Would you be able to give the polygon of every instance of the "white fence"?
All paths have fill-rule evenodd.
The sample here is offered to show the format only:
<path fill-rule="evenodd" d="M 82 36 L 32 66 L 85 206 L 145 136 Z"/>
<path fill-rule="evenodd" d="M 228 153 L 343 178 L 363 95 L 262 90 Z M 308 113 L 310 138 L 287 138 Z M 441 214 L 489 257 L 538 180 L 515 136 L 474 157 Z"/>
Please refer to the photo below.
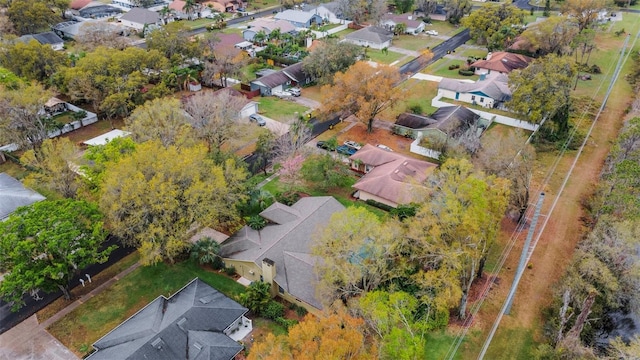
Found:
<path fill-rule="evenodd" d="M 529 122 L 509 117 L 502 115 L 495 114 L 488 112 L 470 108 L 468 109 L 479 115 L 483 118 L 488 119 L 492 119 L 497 123 L 519 128 L 531 131 L 536 131 L 540 125 L 536 124 L 533 124 Z M 440 95 L 432 99 L 432 106 L 438 108 L 446 106 L 454 106 L 453 104 L 445 102 L 440 100 L 442 96 Z"/>
<path fill-rule="evenodd" d="M 312 30 L 312 33 L 314 33 L 316 37 L 316 39 L 320 39 L 336 33 L 344 30 L 348 28 L 348 24 L 352 22 L 348 21 L 346 23 L 337 27 L 332 28 L 327 31 L 321 32 Z"/>
<path fill-rule="evenodd" d="M 69 111 L 78 112 L 82 111 L 86 112 L 86 116 L 80 120 L 73 121 L 64 125 L 61 129 L 55 130 L 48 132 L 48 137 L 53 138 L 61 135 L 78 129 L 82 127 L 87 125 L 92 124 L 98 121 L 97 115 L 95 113 L 89 112 L 74 105 L 65 102 L 66 107 Z M 2 146 L 0 146 L 0 151 L 7 152 L 11 152 L 19 150 L 19 146 L 14 143 Z"/>
<path fill-rule="evenodd" d="M 435 159 L 439 159 L 441 152 L 426 148 L 419 145 L 422 138 L 422 135 L 420 135 L 411 143 L 410 148 L 410 152 L 414 153 Z"/>

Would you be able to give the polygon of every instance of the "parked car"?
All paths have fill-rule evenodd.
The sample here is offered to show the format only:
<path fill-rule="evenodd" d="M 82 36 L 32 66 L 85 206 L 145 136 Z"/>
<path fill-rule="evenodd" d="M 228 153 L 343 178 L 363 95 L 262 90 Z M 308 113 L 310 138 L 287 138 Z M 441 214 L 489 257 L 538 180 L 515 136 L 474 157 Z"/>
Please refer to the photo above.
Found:
<path fill-rule="evenodd" d="M 292 96 L 299 97 L 301 94 L 301 89 L 296 87 L 293 87 L 287 90 Z"/>
<path fill-rule="evenodd" d="M 286 91 L 272 91 L 272 95 L 277 97 L 280 98 L 288 98 L 292 96 L 292 95 L 290 92 Z"/>
<path fill-rule="evenodd" d="M 318 141 L 316 145 L 319 148 L 330 151 L 332 151 L 336 149 L 332 149 L 328 142 L 324 141 Z"/>
<path fill-rule="evenodd" d="M 239 7 L 241 8 L 237 8 L 237 12 L 244 12 L 247 10 L 245 8 Z"/>
<path fill-rule="evenodd" d="M 253 114 L 249 116 L 249 120 L 252 122 L 256 122 L 259 126 L 264 126 L 266 125 L 266 121 L 259 115 L 257 114 Z"/>
<path fill-rule="evenodd" d="M 377 147 L 382 149 L 386 151 L 392 152 L 393 150 L 389 147 L 385 145 L 381 144 L 376 145 Z"/>
<path fill-rule="evenodd" d="M 429 35 L 436 36 L 439 34 L 436 30 L 427 30 L 426 32 L 425 30 L 425 34 Z"/>
<path fill-rule="evenodd" d="M 342 146 L 337 147 L 336 151 L 341 154 L 347 155 L 350 156 L 356 153 L 357 151 L 357 149 L 344 145 L 340 145 Z"/>
<path fill-rule="evenodd" d="M 354 141 L 348 140 L 343 143 L 344 145 L 357 150 L 361 149 L 361 145 L 357 143 Z"/>

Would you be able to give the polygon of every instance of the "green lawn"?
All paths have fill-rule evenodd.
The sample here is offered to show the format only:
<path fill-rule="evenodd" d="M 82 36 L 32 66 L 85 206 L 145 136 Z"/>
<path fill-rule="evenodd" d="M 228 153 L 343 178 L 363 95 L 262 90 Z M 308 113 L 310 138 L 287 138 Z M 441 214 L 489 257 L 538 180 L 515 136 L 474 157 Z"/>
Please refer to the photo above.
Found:
<path fill-rule="evenodd" d="M 447 78 L 462 79 L 479 80 L 479 75 L 465 76 L 458 74 L 458 69 L 449 70 L 449 66 L 457 64 L 461 66 L 461 67 L 465 65 L 466 61 L 462 60 L 452 59 L 446 58 L 442 58 L 421 71 L 422 73 L 445 77 Z"/>
<path fill-rule="evenodd" d="M 370 60 L 379 63 L 386 64 L 390 64 L 395 61 L 400 59 L 400 58 L 404 57 L 404 54 L 397 53 L 392 51 L 386 51 L 386 53 L 383 53 L 382 50 L 371 49 L 367 49 L 366 54 Z"/>
<path fill-rule="evenodd" d="M 436 82 L 411 79 L 409 79 L 402 84 L 401 86 L 405 93 L 395 105 L 385 110 L 380 116 L 381 118 L 394 119 L 400 114 L 409 111 L 410 108 L 416 106 L 420 106 L 423 114 L 430 114 L 437 110 L 437 108 L 431 106 L 431 99 L 437 95 L 437 88 L 438 84 Z"/>
<path fill-rule="evenodd" d="M 424 49 L 428 47 L 432 48 L 443 41 L 437 38 L 432 37 L 428 35 L 423 34 L 415 35 L 410 35 L 406 34 L 395 37 L 392 41 L 393 46 L 409 50 L 416 51 Z"/>
<path fill-rule="evenodd" d="M 294 116 L 295 112 L 302 114 L 309 109 L 292 101 L 279 99 L 275 97 L 258 97 L 253 99 L 259 103 L 259 112 L 267 117 L 280 121 L 284 121 Z"/>
<path fill-rule="evenodd" d="M 52 117 L 52 120 L 56 122 L 60 125 L 65 125 L 73 121 L 75 121 L 72 116 L 74 112 L 70 111 L 66 111 L 64 112 L 56 115 Z"/>
<path fill-rule="evenodd" d="M 345 36 L 351 33 L 357 31 L 354 29 L 347 28 L 347 29 L 341 31 L 334 34 L 336 36 L 340 39 L 344 39 Z"/>
<path fill-rule="evenodd" d="M 170 266 L 163 263 L 153 266 L 139 268 L 127 276 L 121 279 L 101 293 L 88 301 L 48 328 L 48 331 L 70 349 L 80 355 L 84 355 L 94 342 L 160 295 L 170 296 L 197 276 L 202 280 L 231 298 L 235 299 L 245 290 L 244 286 L 227 277 L 220 274 L 202 269 L 191 261 L 187 261 Z"/>
<path fill-rule="evenodd" d="M 0 164 L 0 173 L 4 172 L 13 177 L 19 180 L 23 179 L 25 177 L 29 174 L 28 170 L 8 159 L 4 164 Z"/>
<path fill-rule="evenodd" d="M 457 27 L 453 25 L 447 21 L 440 21 L 432 20 L 430 24 L 426 24 L 425 31 L 430 30 L 434 30 L 438 31 L 439 35 L 453 36 L 464 29 L 463 27 Z"/>
<path fill-rule="evenodd" d="M 189 21 L 186 20 L 182 23 L 189 27 L 193 30 L 194 29 L 202 28 L 215 22 L 213 19 L 203 18 L 199 18 L 201 19 L 197 19 Z"/>

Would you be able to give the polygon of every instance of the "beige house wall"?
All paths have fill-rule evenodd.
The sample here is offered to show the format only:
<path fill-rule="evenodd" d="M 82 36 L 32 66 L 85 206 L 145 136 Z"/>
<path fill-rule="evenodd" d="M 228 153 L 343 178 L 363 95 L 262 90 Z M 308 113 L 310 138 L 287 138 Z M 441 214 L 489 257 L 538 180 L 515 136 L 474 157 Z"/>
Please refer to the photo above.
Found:
<path fill-rule="evenodd" d="M 395 208 L 399 205 L 398 204 L 392 201 L 388 200 L 367 192 L 366 191 L 358 190 L 359 194 L 359 199 L 365 201 L 370 199 L 390 206 Z"/>

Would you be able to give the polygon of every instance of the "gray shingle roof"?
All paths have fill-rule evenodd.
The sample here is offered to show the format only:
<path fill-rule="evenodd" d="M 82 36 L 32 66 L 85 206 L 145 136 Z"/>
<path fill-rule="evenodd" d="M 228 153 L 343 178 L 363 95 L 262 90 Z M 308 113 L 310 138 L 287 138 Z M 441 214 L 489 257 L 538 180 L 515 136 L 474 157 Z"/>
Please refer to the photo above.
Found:
<path fill-rule="evenodd" d="M 285 84 L 293 80 L 299 83 L 302 83 L 308 77 L 303 70 L 302 62 L 300 62 L 289 66 L 281 70 L 261 77 L 251 82 L 270 88 L 274 88 L 280 85 Z"/>
<path fill-rule="evenodd" d="M 133 8 L 128 12 L 121 16 L 120 20 L 125 20 L 140 24 L 154 24 L 160 21 L 160 16 L 155 12 L 142 8 Z"/>
<path fill-rule="evenodd" d="M 63 40 L 57 35 L 54 32 L 50 31 L 42 33 L 36 34 L 32 36 L 41 44 L 59 44 L 63 43 Z"/>
<path fill-rule="evenodd" d="M 30 189 L 24 187 L 22 183 L 16 179 L 5 173 L 0 173 L 0 220 L 5 219 L 19 207 L 23 206 L 27 206 L 39 201 L 45 200 L 45 197 L 38 193 Z"/>
<path fill-rule="evenodd" d="M 462 82 L 454 79 L 443 78 L 439 83 L 438 88 L 462 93 L 481 93 L 498 101 L 506 101 L 510 99 L 512 94 L 508 86 L 508 78 L 503 75 L 498 75 L 500 76 L 493 77 L 473 83 Z"/>
<path fill-rule="evenodd" d="M 372 26 L 368 26 L 356 31 L 349 34 L 345 36 L 346 39 L 364 41 L 381 44 L 388 41 L 392 40 L 394 34 L 385 29 L 378 27 Z"/>
<path fill-rule="evenodd" d="M 232 359 L 243 347 L 223 333 L 225 329 L 246 313 L 248 310 L 200 280 L 196 278 L 179 291 L 169 298 L 159 297 L 93 344 L 97 350 L 86 359 L 95 360 L 108 360 L 125 359 L 129 360 L 146 359 L 170 360 L 185 359 L 204 359 L 227 360 Z"/>
<path fill-rule="evenodd" d="M 278 13 L 273 17 L 277 20 L 283 20 L 293 22 L 302 23 L 306 23 L 313 17 L 317 15 L 315 14 L 304 11 L 298 10 L 293 10 L 289 9 Z"/>
<path fill-rule="evenodd" d="M 321 303 L 315 298 L 315 284 L 317 280 L 313 267 L 315 258 L 310 254 L 313 234 L 320 228 L 328 223 L 332 214 L 344 210 L 344 206 L 332 197 L 304 197 L 290 207 L 279 203 L 274 203 L 260 215 L 276 218 L 283 223 L 270 224 L 258 232 L 246 226 L 222 244 L 221 255 L 226 258 L 245 261 L 253 261 L 260 267 L 264 258 L 274 261 L 276 268 L 276 274 L 275 281 L 286 291 L 301 300 L 317 308 L 322 309 Z"/>
<path fill-rule="evenodd" d="M 406 127 L 412 129 L 421 129 L 426 127 L 436 122 L 432 119 L 431 118 L 415 114 L 408 113 L 404 113 L 399 115 L 395 124 Z"/>

